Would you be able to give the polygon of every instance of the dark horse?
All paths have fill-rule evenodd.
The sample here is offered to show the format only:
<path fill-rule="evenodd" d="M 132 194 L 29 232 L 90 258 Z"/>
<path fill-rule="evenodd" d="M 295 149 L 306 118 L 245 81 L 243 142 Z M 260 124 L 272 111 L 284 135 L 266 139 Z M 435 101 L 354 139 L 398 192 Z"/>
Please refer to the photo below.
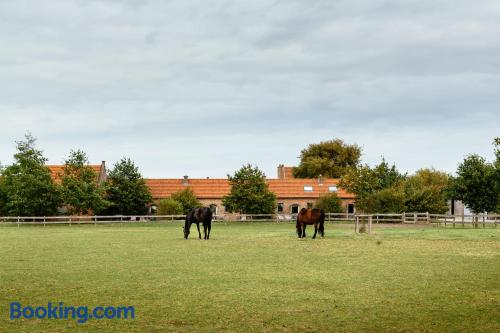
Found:
<path fill-rule="evenodd" d="M 315 229 L 314 234 L 312 238 L 315 239 L 318 229 L 322 237 L 324 237 L 324 226 L 325 214 L 323 210 L 315 208 L 311 209 L 302 208 L 297 216 L 297 221 L 296 225 L 297 233 L 299 238 L 305 238 L 306 236 L 305 230 L 307 225 L 314 225 Z"/>
<path fill-rule="evenodd" d="M 185 225 L 183 229 L 184 231 L 184 238 L 187 239 L 190 232 L 190 228 L 192 223 L 196 223 L 200 240 L 201 238 L 201 234 L 200 230 L 199 223 L 202 222 L 204 230 L 204 240 L 208 240 L 210 235 L 211 225 L 213 215 L 211 209 L 207 207 L 203 207 L 201 208 L 194 208 L 189 211 L 186 216 Z"/>

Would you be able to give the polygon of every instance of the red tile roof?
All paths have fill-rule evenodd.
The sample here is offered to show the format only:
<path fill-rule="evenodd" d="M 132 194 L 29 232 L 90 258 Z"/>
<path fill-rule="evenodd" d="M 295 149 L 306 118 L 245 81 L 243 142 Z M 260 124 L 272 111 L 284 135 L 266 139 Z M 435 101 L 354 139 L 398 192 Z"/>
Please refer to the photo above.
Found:
<path fill-rule="evenodd" d="M 184 179 L 146 179 L 146 183 L 155 199 L 168 198 L 174 193 L 190 187 L 199 199 L 220 199 L 230 192 L 230 186 L 227 179 L 189 179 L 187 186 L 183 184 Z M 278 198 L 317 198 L 322 194 L 329 193 L 329 186 L 337 186 L 339 179 L 324 179 L 322 185 L 318 184 L 318 179 L 266 179 L 270 190 L 275 193 Z M 338 188 L 337 195 L 341 198 L 354 198 L 354 195 Z M 304 186 L 312 186 L 314 189 L 310 192 L 304 191 Z"/>
<path fill-rule="evenodd" d="M 63 173 L 64 165 L 46 165 L 49 169 L 51 173 L 51 176 L 54 182 L 59 184 L 61 181 L 61 177 Z M 97 174 L 99 177 L 101 170 L 102 165 L 90 165 L 92 168 Z"/>

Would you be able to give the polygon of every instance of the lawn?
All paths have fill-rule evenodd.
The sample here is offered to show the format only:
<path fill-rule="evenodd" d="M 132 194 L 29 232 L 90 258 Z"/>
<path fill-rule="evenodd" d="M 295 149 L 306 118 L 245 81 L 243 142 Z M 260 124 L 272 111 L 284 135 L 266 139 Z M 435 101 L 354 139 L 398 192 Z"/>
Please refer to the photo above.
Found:
<path fill-rule="evenodd" d="M 313 240 L 310 229 L 306 241 L 296 238 L 293 223 L 214 223 L 210 240 L 182 239 L 181 224 L 86 226 L 48 226 L 0 227 L 0 331 L 65 332 L 71 329 L 88 332 L 138 331 L 155 332 L 466 332 L 500 332 L 500 229 L 449 229 L 430 227 L 375 227 L 373 235 L 353 235 L 353 226 L 326 224 L 326 238 Z M 49 302 L 79 306 L 126 305 L 135 307 L 135 319 L 89 320 L 82 325 L 71 319 L 27 319 L 10 321 L 9 304 L 14 301 L 33 306 L 45 305 Z"/>

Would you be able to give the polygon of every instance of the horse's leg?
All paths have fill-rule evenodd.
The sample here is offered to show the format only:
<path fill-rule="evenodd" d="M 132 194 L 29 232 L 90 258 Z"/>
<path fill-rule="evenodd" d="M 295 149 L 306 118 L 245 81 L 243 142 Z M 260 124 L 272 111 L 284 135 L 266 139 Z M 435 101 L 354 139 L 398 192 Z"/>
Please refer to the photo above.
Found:
<path fill-rule="evenodd" d="M 316 223 L 314 223 L 314 227 L 315 229 L 314 234 L 312 238 L 313 239 L 317 238 L 316 237 L 316 236 L 318 229 L 318 224 Z"/>
<path fill-rule="evenodd" d="M 207 226 L 208 231 L 207 236 L 207 238 L 205 239 L 209 240 L 210 233 L 211 229 L 211 222 L 209 222 Z"/>
<path fill-rule="evenodd" d="M 204 221 L 203 225 L 204 231 L 204 239 L 207 240 L 207 225 Z"/>
<path fill-rule="evenodd" d="M 197 228 L 199 235 L 199 239 L 201 239 L 201 234 L 199 224 L 199 222 L 196 222 Z"/>
<path fill-rule="evenodd" d="M 324 222 L 321 222 L 319 228 L 320 234 L 321 232 L 321 237 L 324 238 Z"/>
<path fill-rule="evenodd" d="M 302 238 L 305 238 L 306 236 L 306 232 L 305 232 L 306 230 L 306 226 L 307 226 L 304 222 L 302 225 Z"/>

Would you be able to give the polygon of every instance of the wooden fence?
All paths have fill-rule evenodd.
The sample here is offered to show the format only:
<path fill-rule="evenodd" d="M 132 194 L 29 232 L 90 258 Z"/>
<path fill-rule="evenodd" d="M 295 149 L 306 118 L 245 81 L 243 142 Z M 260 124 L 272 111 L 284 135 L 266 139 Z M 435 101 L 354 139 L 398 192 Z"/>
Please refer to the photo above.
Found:
<path fill-rule="evenodd" d="M 496 227 L 500 220 L 500 215 L 496 214 L 460 215 L 431 214 L 427 213 L 378 214 L 358 214 L 336 213 L 327 213 L 325 221 L 329 223 L 346 223 L 363 224 L 370 221 L 370 230 L 371 228 L 371 223 L 376 224 L 384 223 L 401 224 L 431 224 L 440 227 L 452 226 L 453 227 L 470 225 L 475 228 L 482 226 L 484 229 L 488 224 Z M 100 224 L 121 223 L 154 223 L 180 221 L 185 220 L 185 215 L 139 215 L 133 216 L 115 215 L 113 216 L 63 216 L 41 217 L 0 217 L 0 225 L 15 225 L 19 226 L 24 225 L 54 225 L 61 224 L 70 225 L 91 224 L 96 225 Z M 282 222 L 294 222 L 297 214 L 226 214 L 214 216 L 214 222 L 244 222 L 249 223 L 265 221 Z"/>

